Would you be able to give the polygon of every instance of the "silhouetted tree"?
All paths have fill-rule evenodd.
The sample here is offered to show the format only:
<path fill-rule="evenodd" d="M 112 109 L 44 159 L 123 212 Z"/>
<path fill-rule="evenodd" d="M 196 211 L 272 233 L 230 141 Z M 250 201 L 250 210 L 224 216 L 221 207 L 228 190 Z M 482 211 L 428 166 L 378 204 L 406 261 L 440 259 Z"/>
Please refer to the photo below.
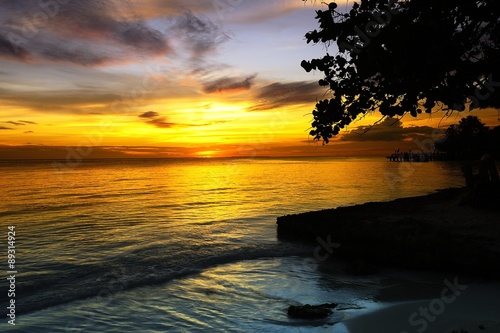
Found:
<path fill-rule="evenodd" d="M 444 139 L 435 145 L 438 150 L 445 152 L 452 156 L 452 157 L 466 159 L 477 159 L 486 153 L 492 153 L 492 142 L 493 134 L 484 123 L 483 124 L 477 116 L 468 116 L 461 119 L 457 125 L 452 125 L 446 130 Z"/>
<path fill-rule="evenodd" d="M 486 107 L 500 107 L 500 7 L 497 0 L 442 0 L 438 1 L 418 0 L 362 0 L 358 3 L 354 2 L 350 10 L 339 8 L 335 2 L 329 3 L 327 10 L 316 10 L 319 29 L 306 33 L 307 43 L 324 43 L 327 47 L 336 42 L 339 50 L 335 55 L 326 54 L 323 58 L 302 61 L 301 65 L 306 71 L 319 70 L 325 75 L 318 83 L 331 89 L 332 97 L 318 102 L 313 113 L 314 120 L 310 134 L 317 140 L 322 139 L 328 144 L 329 139 L 359 116 L 372 111 L 378 111 L 385 116 L 401 116 L 409 112 L 413 117 L 422 112 L 430 112 L 437 107 L 447 111 L 455 110 L 460 111 Z"/>

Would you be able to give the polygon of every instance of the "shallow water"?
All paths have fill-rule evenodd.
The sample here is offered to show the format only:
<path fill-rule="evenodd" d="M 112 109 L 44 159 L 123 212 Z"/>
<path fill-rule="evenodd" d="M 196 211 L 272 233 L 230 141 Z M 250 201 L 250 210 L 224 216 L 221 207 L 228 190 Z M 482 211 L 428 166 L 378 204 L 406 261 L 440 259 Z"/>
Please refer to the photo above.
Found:
<path fill-rule="evenodd" d="M 240 261 L 207 269 L 197 274 L 173 280 L 160 285 L 146 286 L 101 297 L 97 297 L 53 307 L 21 317 L 18 329 L 11 331 L 56 332 L 122 332 L 126 331 L 149 332 L 204 332 L 208 331 L 247 332 L 345 332 L 343 321 L 357 315 L 383 307 L 375 298 L 381 290 L 394 283 L 381 275 L 367 278 L 349 277 L 342 272 L 343 264 L 329 264 L 321 269 L 304 257 L 285 257 Z M 287 316 L 286 311 L 289 305 L 330 303 L 340 302 L 334 314 L 325 319 L 311 320 L 292 319 Z M 120 288 L 118 278 L 115 287 Z"/>
<path fill-rule="evenodd" d="M 119 275 L 109 282 L 108 292 L 98 296 L 36 311 L 20 317 L 18 324 L 5 332 L 221 332 L 310 332 L 355 333 L 366 332 L 368 321 L 370 332 L 389 332 L 383 328 L 390 324 L 391 332 L 416 331 L 407 318 L 421 306 L 431 304 L 429 300 L 441 297 L 445 279 L 453 283 L 455 277 L 437 273 L 416 272 L 383 268 L 375 275 L 364 277 L 355 277 L 344 274 L 345 264 L 341 262 L 315 262 L 306 257 L 289 256 L 281 258 L 265 258 L 233 262 L 205 269 L 199 273 L 175 279 L 164 283 L 123 290 Z M 483 298 L 488 292 L 498 294 L 500 286 L 487 284 L 470 284 L 469 280 L 460 278 L 459 284 L 468 287 L 450 307 L 463 306 L 465 315 L 488 300 L 478 316 L 485 323 L 492 321 L 484 318 L 495 318 L 495 311 L 499 310 L 497 302 Z M 338 303 L 332 315 L 324 319 L 307 320 L 288 318 L 286 309 L 291 305 L 333 303 Z M 381 313 L 381 322 L 374 326 L 372 313 Z M 440 327 L 456 327 L 456 322 L 440 323 Z M 477 290 L 481 290 L 483 296 L 477 297 Z"/>

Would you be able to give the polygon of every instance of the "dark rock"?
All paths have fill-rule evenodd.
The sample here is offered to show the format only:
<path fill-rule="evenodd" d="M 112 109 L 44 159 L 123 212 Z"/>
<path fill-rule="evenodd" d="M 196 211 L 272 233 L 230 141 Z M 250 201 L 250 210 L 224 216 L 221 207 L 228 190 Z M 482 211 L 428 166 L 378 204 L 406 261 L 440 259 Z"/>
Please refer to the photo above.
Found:
<path fill-rule="evenodd" d="M 310 319 L 324 318 L 332 314 L 332 309 L 338 305 L 334 303 L 324 303 L 326 304 L 315 305 L 311 305 L 307 304 L 298 306 L 291 305 L 288 309 L 288 316 L 295 318 Z"/>
<path fill-rule="evenodd" d="M 277 217 L 277 234 L 280 239 L 309 242 L 322 252 L 323 243 L 341 245 L 328 251 L 328 259 L 341 259 L 349 261 L 362 259 L 372 265 L 395 267 L 406 269 L 448 271 L 453 274 L 465 273 L 487 278 L 500 278 L 500 225 L 498 212 L 494 211 L 458 205 L 458 199 L 464 192 L 463 188 L 441 190 L 425 196 L 398 199 L 386 202 L 373 202 L 352 206 Z M 363 275 L 376 272 L 372 268 L 354 265 L 350 270 L 353 275 Z"/>

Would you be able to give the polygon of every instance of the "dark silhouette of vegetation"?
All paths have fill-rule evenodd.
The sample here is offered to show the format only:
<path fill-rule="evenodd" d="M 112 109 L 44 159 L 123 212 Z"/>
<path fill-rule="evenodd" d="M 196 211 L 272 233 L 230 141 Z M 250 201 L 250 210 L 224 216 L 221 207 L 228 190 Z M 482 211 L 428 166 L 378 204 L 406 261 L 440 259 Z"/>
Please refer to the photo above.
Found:
<path fill-rule="evenodd" d="M 335 2 L 330 3 L 327 9 L 316 11 L 319 28 L 305 34 L 307 42 L 322 43 L 327 47 L 336 42 L 339 50 L 334 56 L 328 53 L 322 58 L 302 61 L 301 65 L 306 71 L 317 70 L 325 75 L 318 84 L 329 88 L 333 94 L 331 98 L 318 101 L 314 110 L 311 134 L 314 138 L 326 142 L 356 118 L 372 111 L 378 111 L 384 116 L 402 116 L 408 112 L 413 116 L 423 112 L 429 113 L 438 109 L 448 112 L 490 107 L 500 108 L 500 67 L 498 63 L 500 58 L 500 7 L 497 0 L 472 0 L 442 1 L 410 0 L 363 0 L 353 3 L 351 9 L 339 8 Z"/>
<path fill-rule="evenodd" d="M 478 207 L 493 208 L 498 209 L 498 200 L 500 197 L 500 177 L 494 161 L 495 156 L 498 157 L 500 146 L 500 126 L 490 129 L 475 116 L 469 116 L 462 118 L 458 124 L 452 125 L 446 130 L 444 138 L 435 143 L 435 147 L 440 151 L 446 153 L 448 158 L 462 160 L 461 169 L 463 173 L 468 193 L 463 202 Z M 474 167 L 478 169 L 477 173 L 473 172 Z"/>
<path fill-rule="evenodd" d="M 492 154 L 497 153 L 499 127 L 490 130 L 477 116 L 469 116 L 462 118 L 458 124 L 449 126 L 445 133 L 445 137 L 441 140 L 435 143 L 435 146 L 439 151 L 447 153 L 450 158 L 459 159 L 479 159 L 485 154 Z"/>

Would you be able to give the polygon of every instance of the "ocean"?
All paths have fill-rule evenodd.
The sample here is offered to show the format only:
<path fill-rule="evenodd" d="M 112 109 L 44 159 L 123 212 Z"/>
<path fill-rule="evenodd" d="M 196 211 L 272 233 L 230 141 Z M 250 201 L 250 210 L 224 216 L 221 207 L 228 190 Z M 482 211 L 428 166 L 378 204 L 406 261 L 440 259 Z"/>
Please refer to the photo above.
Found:
<path fill-rule="evenodd" d="M 315 262 L 313 258 L 314 246 L 278 240 L 276 236 L 276 217 L 288 214 L 426 194 L 442 188 L 463 186 L 464 182 L 458 165 L 451 162 L 401 163 L 371 157 L 364 158 L 165 159 L 82 160 L 77 163 L 62 161 L 0 161 L 0 229 L 4 233 L 2 275 L 8 277 L 15 271 L 15 296 L 9 296 L 10 282 L 4 277 L 0 283 L 2 317 L 0 327 L 1 332 L 324 332 L 348 332 L 343 323 L 346 318 L 379 306 L 377 295 L 389 280 L 381 278 L 353 278 L 343 274 L 342 263 Z M 306 322 L 286 317 L 286 309 L 290 304 L 337 302 L 345 308 L 324 320 Z M 15 264 L 8 268 L 8 227 L 15 230 Z M 15 301 L 15 325 L 9 324 L 8 309 L 11 300 Z"/>

